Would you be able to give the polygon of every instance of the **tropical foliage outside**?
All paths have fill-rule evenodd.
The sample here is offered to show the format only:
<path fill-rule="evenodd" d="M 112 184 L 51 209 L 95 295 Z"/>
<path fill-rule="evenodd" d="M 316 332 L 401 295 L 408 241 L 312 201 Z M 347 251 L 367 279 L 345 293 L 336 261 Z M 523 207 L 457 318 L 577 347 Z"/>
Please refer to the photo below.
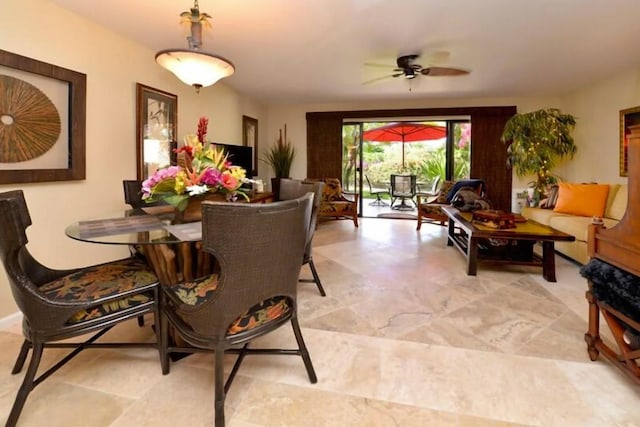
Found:
<path fill-rule="evenodd" d="M 419 142 L 408 142 L 404 144 L 405 163 L 402 167 L 402 154 L 403 144 L 399 142 L 363 142 L 362 148 L 363 170 L 373 186 L 378 188 L 386 186 L 390 180 L 390 175 L 399 173 L 416 174 L 418 183 L 422 183 L 429 189 L 429 184 L 439 177 L 443 182 L 446 178 L 446 142 L 443 138 L 439 140 Z M 470 156 L 471 142 L 470 135 L 471 125 L 467 122 L 454 123 L 453 150 L 453 167 L 452 179 L 468 178 L 470 171 Z M 356 171 L 358 166 L 359 134 L 360 124 L 348 124 L 343 126 L 343 182 L 346 188 L 352 190 L 356 187 Z M 386 123 L 363 123 L 364 131 L 384 125 Z M 366 198 L 369 189 L 363 176 L 364 186 L 363 191 Z M 425 122 L 433 125 L 446 126 L 446 122 Z"/>

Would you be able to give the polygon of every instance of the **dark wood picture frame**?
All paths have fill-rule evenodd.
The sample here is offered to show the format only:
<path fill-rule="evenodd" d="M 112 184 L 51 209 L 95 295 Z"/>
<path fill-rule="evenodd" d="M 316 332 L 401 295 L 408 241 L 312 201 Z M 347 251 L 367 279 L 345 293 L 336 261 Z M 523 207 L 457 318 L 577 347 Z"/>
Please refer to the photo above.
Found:
<path fill-rule="evenodd" d="M 145 180 L 154 172 L 153 168 L 162 168 L 169 164 L 174 165 L 177 161 L 177 156 L 174 150 L 177 148 L 177 112 L 178 104 L 176 95 L 138 83 L 136 83 L 136 123 L 137 135 L 136 140 L 137 180 Z M 153 162 L 148 157 L 156 159 L 162 158 L 162 162 Z M 146 138 L 149 136 L 155 136 L 158 138 Z"/>
<path fill-rule="evenodd" d="M 78 72 L 6 51 L 0 49 L 0 66 L 14 69 L 18 75 L 23 74 L 27 76 L 31 74 L 53 80 L 67 87 L 68 111 L 64 111 L 62 115 L 68 121 L 64 127 L 69 130 L 67 135 L 61 135 L 62 140 L 66 140 L 68 152 L 67 168 L 29 169 L 6 169 L 0 170 L 0 184 L 76 180 L 84 180 L 86 176 L 86 75 Z M 11 111 L 0 111 L 0 115 L 12 117 Z M 2 131 L 0 127 L 0 137 L 2 137 Z M 0 94 L 0 99 L 5 95 Z"/>
<path fill-rule="evenodd" d="M 624 177 L 628 176 L 628 138 L 630 134 L 630 126 L 639 125 L 640 123 L 640 106 L 619 111 L 620 113 L 620 147 L 619 166 L 620 176 Z"/>
<path fill-rule="evenodd" d="M 243 133 L 243 145 L 248 146 L 253 148 L 252 174 L 255 178 L 258 174 L 258 120 L 249 116 L 243 115 L 242 119 Z"/>

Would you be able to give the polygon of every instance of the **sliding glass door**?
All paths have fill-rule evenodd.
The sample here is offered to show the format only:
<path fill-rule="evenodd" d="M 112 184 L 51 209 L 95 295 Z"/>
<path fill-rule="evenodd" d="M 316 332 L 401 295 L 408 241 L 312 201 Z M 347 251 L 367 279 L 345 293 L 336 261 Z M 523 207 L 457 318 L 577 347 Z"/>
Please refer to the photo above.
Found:
<path fill-rule="evenodd" d="M 367 205 L 381 207 L 380 199 L 385 197 L 385 190 L 389 188 L 391 174 L 417 175 L 418 191 L 431 191 L 434 181 L 469 178 L 471 151 L 471 125 L 469 119 L 451 120 L 437 120 L 378 122 L 352 122 L 343 124 L 342 133 L 342 181 L 346 191 L 358 192 L 360 196 L 359 212 L 363 216 L 367 216 Z"/>

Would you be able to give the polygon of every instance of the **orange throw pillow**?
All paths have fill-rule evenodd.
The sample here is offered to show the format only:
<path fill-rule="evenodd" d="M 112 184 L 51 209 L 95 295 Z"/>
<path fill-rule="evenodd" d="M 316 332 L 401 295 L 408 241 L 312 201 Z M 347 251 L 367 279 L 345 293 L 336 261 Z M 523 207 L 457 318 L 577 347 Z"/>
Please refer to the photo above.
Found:
<path fill-rule="evenodd" d="M 580 184 L 560 183 L 559 186 L 557 202 L 553 210 L 556 212 L 589 217 L 594 216 L 601 217 L 604 215 L 609 188 L 609 184 Z"/>

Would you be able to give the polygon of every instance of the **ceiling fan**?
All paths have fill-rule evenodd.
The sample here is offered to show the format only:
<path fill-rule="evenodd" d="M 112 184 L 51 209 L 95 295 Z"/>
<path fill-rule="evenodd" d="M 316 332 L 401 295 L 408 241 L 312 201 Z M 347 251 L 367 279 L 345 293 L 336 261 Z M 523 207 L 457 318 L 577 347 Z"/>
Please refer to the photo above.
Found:
<path fill-rule="evenodd" d="M 419 58 L 418 54 L 399 56 L 396 61 L 397 68 L 394 68 L 392 74 L 380 77 L 365 82 L 362 84 L 366 84 L 393 77 L 393 78 L 402 77 L 409 80 L 413 79 L 420 75 L 435 77 L 446 76 L 456 76 L 469 74 L 469 71 L 457 68 L 436 66 L 423 67 L 414 61 Z M 390 66 L 378 64 L 364 64 L 371 66 L 377 66 L 390 67 Z M 440 56 L 448 57 L 448 52 L 442 52 Z"/>

